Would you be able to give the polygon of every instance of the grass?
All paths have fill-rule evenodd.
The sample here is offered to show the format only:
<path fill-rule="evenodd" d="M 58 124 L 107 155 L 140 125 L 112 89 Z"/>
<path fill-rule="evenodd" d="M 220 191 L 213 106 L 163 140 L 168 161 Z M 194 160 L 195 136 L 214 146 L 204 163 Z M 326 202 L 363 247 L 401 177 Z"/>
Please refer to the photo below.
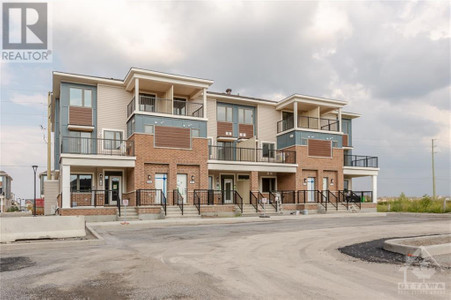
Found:
<path fill-rule="evenodd" d="M 419 199 L 410 199 L 402 193 L 397 199 L 378 203 L 377 208 L 377 212 L 402 212 L 425 213 L 447 213 L 451 212 L 451 203 L 449 200 L 446 204 L 445 212 L 443 209 L 443 200 L 432 200 L 432 198 L 426 195 Z"/>

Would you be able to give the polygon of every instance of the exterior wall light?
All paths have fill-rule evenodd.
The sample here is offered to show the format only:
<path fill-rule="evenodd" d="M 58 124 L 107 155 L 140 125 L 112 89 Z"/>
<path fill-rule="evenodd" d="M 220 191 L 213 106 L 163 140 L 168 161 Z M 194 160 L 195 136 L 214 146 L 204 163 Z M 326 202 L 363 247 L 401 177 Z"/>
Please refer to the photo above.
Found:
<path fill-rule="evenodd" d="M 304 178 L 303 183 L 303 185 L 307 185 L 307 178 Z"/>
<path fill-rule="evenodd" d="M 330 184 L 330 185 L 334 185 L 334 179 L 331 179 Z"/>
<path fill-rule="evenodd" d="M 193 175 L 192 174 L 190 182 L 191 184 L 195 183 L 195 176 Z"/>
<path fill-rule="evenodd" d="M 99 175 L 99 186 L 102 186 L 103 184 L 103 175 L 101 172 Z"/>

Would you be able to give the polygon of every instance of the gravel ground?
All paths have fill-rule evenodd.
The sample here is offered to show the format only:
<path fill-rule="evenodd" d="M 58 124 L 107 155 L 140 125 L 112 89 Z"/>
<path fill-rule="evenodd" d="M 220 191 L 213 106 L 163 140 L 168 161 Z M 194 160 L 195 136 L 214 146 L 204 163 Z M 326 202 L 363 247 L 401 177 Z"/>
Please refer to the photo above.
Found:
<path fill-rule="evenodd" d="M 291 220 L 241 224 L 191 226 L 151 227 L 154 225 L 98 227 L 97 231 L 106 240 L 104 245 L 72 246 L 66 248 L 44 249 L 35 248 L 12 251 L 1 251 L 0 298 L 5 299 L 360 299 L 450 299 L 451 271 L 436 272 L 431 279 L 446 284 L 445 294 L 436 295 L 428 294 L 399 294 L 398 283 L 403 281 L 403 264 L 371 263 L 346 255 L 336 249 L 393 237 L 449 233 L 451 223 L 449 218 L 433 216 L 391 215 L 384 217 L 355 217 L 351 215 L 343 218 L 316 218 L 304 219 L 295 217 Z M 415 275 L 409 274 L 413 280 Z"/>

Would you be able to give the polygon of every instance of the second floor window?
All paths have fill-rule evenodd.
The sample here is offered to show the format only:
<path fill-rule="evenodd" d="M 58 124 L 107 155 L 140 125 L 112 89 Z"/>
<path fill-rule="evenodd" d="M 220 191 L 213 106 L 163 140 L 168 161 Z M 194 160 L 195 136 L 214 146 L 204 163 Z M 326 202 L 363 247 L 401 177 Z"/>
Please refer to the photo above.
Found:
<path fill-rule="evenodd" d="M 122 132 L 120 131 L 104 131 L 104 149 L 112 150 L 119 149 L 122 141 Z"/>
<path fill-rule="evenodd" d="M 174 97 L 173 102 L 173 111 L 174 115 L 186 115 L 186 109 L 187 103 L 185 98 L 180 98 Z"/>
<path fill-rule="evenodd" d="M 253 124 L 253 109 L 249 109 L 239 108 L 238 113 L 238 120 L 240 124 Z"/>
<path fill-rule="evenodd" d="M 74 88 L 70 88 L 69 91 L 69 95 L 70 99 L 69 100 L 70 106 L 88 107 L 92 107 L 92 92 L 90 89 Z"/>
<path fill-rule="evenodd" d="M 275 144 L 273 143 L 262 143 L 262 156 L 266 158 L 274 158 L 275 148 Z"/>
<path fill-rule="evenodd" d="M 68 149 L 69 153 L 77 153 L 90 154 L 92 150 L 92 143 L 91 134 L 90 132 L 76 131 L 70 131 L 69 134 L 68 145 Z"/>
<path fill-rule="evenodd" d="M 232 114 L 232 107 L 228 106 L 218 105 L 217 110 L 217 121 L 220 122 L 232 122 L 233 119 Z"/>

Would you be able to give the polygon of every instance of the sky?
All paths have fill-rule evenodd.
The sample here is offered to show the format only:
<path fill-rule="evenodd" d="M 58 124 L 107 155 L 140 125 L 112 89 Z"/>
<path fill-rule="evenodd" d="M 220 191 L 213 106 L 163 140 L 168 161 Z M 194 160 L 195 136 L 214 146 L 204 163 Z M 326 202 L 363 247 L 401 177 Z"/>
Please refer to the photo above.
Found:
<path fill-rule="evenodd" d="M 123 79 L 131 66 L 215 80 L 210 90 L 223 92 L 227 87 L 242 95 L 278 100 L 295 93 L 349 101 L 346 110 L 363 114 L 353 122 L 353 154 L 379 156 L 378 196 L 396 196 L 402 192 L 410 196 L 432 195 L 431 139 L 436 139 L 435 155 L 437 195 L 450 195 L 450 148 L 451 101 L 450 96 L 450 5 L 447 1 L 383 1 L 323 2 L 281 1 L 68 1 L 50 1 L 50 34 L 53 51 L 53 63 L 1 63 L 0 77 L 1 89 L 0 116 L 0 168 L 13 176 L 12 190 L 18 198 L 33 198 L 33 163 L 39 166 L 38 173 L 46 170 L 47 93 L 52 87 L 51 75 L 53 70 Z M 354 189 L 371 189 L 370 177 L 354 180 Z"/>

